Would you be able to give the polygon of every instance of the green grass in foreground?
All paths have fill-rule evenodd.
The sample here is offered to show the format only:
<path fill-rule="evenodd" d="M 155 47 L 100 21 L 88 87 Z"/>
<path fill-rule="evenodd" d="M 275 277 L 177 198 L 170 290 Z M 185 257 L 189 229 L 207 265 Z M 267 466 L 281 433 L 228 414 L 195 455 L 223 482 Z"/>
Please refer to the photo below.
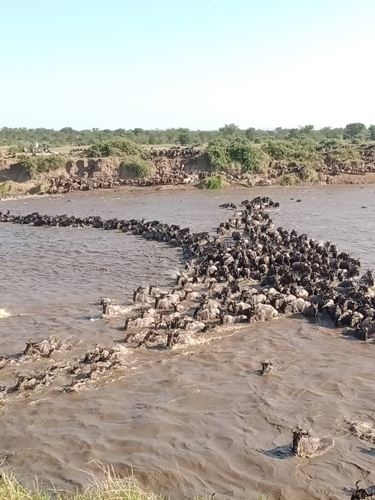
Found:
<path fill-rule="evenodd" d="M 12 474 L 4 473 L 0 474 L 0 500 L 164 500 L 169 497 L 164 497 L 157 495 L 142 487 L 134 475 L 127 478 L 120 478 L 114 473 L 112 469 L 108 469 L 104 480 L 93 479 L 89 485 L 81 493 L 72 493 L 62 492 L 52 488 L 48 490 L 39 488 L 37 484 L 30 490 L 22 486 Z M 205 497 L 193 496 L 191 500 L 211 500 L 214 496 Z M 259 495 L 255 500 L 267 500 L 267 496 Z"/>
<path fill-rule="evenodd" d="M 162 500 L 162 497 L 154 494 L 148 490 L 141 487 L 134 475 L 124 479 L 116 476 L 108 471 L 106 479 L 100 481 L 96 480 L 94 481 L 80 493 L 69 493 L 63 492 L 53 489 L 49 491 L 41 489 L 37 487 L 32 491 L 25 488 L 10 474 L 2 474 L 0 481 L 0 500 Z"/>

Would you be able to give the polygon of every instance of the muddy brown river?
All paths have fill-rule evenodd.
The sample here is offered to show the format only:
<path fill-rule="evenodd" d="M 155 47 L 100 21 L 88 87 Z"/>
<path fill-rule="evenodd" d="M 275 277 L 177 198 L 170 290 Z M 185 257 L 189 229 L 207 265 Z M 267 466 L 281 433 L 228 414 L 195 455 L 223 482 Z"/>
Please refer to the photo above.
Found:
<path fill-rule="evenodd" d="M 69 489 L 85 484 L 101 465 L 111 464 L 118 473 L 126 475 L 132 470 L 151 488 L 174 499 L 217 493 L 215 498 L 253 499 L 262 492 L 270 499 L 347 499 L 356 481 L 362 478 L 364 486 L 375 484 L 375 446 L 350 434 L 347 421 L 375 419 L 375 346 L 341 336 L 339 330 L 298 318 L 286 318 L 267 323 L 248 325 L 225 332 L 212 332 L 170 350 L 124 348 L 125 366 L 114 370 L 89 387 L 66 394 L 52 386 L 5 399 L 0 407 L 0 463 L 11 470 L 24 482 L 31 485 L 36 475 L 41 483 Z M 79 346 L 123 345 L 122 319 L 97 319 L 101 309 L 95 304 L 100 296 L 110 296 L 122 304 L 130 301 L 134 287 L 156 283 L 161 286 L 171 285 L 182 262 L 180 251 L 127 234 L 90 229 L 38 227 L 0 224 L 1 285 L 0 308 L 6 308 L 12 316 L 0 320 L 0 354 L 20 353 L 29 338 L 40 340 L 53 335 L 63 340 L 69 337 Z M 339 248 L 361 259 L 363 270 L 375 267 L 375 186 L 319 186 L 306 188 L 265 188 L 230 190 L 221 192 L 140 190 L 131 193 L 120 190 L 75 194 L 52 198 L 32 198 L 0 202 L 0 210 L 9 209 L 16 214 L 37 211 L 50 214 L 99 215 L 106 217 L 157 219 L 198 230 L 213 230 L 230 212 L 219 208 L 220 203 L 266 195 L 280 202 L 280 208 L 272 214 L 275 223 L 307 233 L 312 237 L 337 243 Z M 319 436 L 333 436 L 336 445 L 323 456 L 304 460 L 290 455 L 291 429 L 298 424 L 310 428 Z M 276 360 L 277 372 L 262 378 L 258 373 L 260 359 Z M 0 386 L 8 382 L 5 375 L 0 370 Z"/>

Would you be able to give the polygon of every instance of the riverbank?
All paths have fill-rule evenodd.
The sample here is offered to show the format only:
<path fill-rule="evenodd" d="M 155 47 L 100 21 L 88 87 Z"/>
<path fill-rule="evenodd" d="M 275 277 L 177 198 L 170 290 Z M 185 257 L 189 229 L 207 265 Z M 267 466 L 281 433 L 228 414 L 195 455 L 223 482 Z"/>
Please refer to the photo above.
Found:
<path fill-rule="evenodd" d="M 241 186 L 247 187 L 277 185 L 288 186 L 322 184 L 366 184 L 375 182 L 375 142 L 360 143 L 338 140 L 316 142 L 288 140 L 276 140 L 258 144 L 245 139 L 233 138 L 213 141 L 203 148 L 186 147 L 146 148 L 126 140 L 93 145 L 80 151 L 78 156 L 68 156 L 56 153 L 24 154 L 12 156 L 7 155 L 0 157 L 0 198 L 33 194 L 63 194 L 75 191 L 87 191 L 120 187 L 137 188 L 175 188 L 189 186 L 213 189 Z"/>
<path fill-rule="evenodd" d="M 328 176 L 318 182 L 300 182 L 292 186 L 279 182 L 276 178 L 272 181 L 265 177 L 232 181 L 226 183 L 216 191 L 229 192 L 239 189 L 251 189 L 265 187 L 293 187 L 308 188 L 316 186 L 344 185 L 370 185 L 375 184 L 375 171 L 363 174 L 343 174 L 335 176 Z M 0 183 L 0 200 L 11 200 L 33 198 L 42 199 L 46 197 L 52 198 L 61 196 L 63 194 L 71 194 L 74 192 L 80 193 L 92 190 L 75 191 L 75 190 L 62 193 L 48 193 L 40 192 L 35 182 L 31 181 L 21 184 L 8 181 L 4 190 L 4 183 Z M 128 193 L 143 193 L 147 194 L 161 192 L 185 192 L 197 190 L 208 191 L 212 190 L 202 188 L 200 183 L 190 183 L 186 184 L 166 184 L 146 186 L 132 185 L 120 185 L 98 188 L 94 191 L 105 191 L 118 192 L 123 194 Z"/>

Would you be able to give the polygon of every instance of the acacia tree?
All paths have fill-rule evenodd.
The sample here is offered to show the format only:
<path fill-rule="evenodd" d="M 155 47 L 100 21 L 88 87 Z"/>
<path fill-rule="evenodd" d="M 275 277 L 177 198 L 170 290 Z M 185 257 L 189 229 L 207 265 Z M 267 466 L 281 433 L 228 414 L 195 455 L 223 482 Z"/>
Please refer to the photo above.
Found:
<path fill-rule="evenodd" d="M 302 127 L 300 127 L 300 135 L 303 136 L 310 136 L 313 134 L 314 130 L 314 125 L 309 124 L 311 125 L 306 125 Z"/>
<path fill-rule="evenodd" d="M 227 137 L 232 137 L 238 134 L 240 130 L 238 126 L 232 123 L 233 124 L 226 124 L 224 127 L 220 128 L 219 129 L 219 133 L 224 136 Z"/>
<path fill-rule="evenodd" d="M 179 128 L 178 131 L 177 139 L 178 143 L 182 145 L 186 145 L 190 143 L 191 141 L 191 134 L 189 129 L 185 128 Z"/>
<path fill-rule="evenodd" d="M 245 135 L 247 139 L 252 140 L 256 137 L 257 133 L 256 134 L 256 129 L 254 127 L 250 127 L 245 130 Z"/>
<path fill-rule="evenodd" d="M 368 136 L 369 140 L 375 140 L 375 125 L 370 125 L 368 128 Z"/>
<path fill-rule="evenodd" d="M 344 138 L 351 139 L 365 139 L 367 135 L 367 130 L 366 126 L 362 123 L 349 123 L 351 124 L 347 124 L 344 130 L 343 134 Z"/>

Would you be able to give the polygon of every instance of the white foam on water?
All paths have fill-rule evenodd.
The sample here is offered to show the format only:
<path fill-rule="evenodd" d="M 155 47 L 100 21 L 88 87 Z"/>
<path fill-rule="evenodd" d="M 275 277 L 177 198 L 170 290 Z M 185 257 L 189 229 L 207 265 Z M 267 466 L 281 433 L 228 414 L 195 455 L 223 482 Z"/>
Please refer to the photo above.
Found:
<path fill-rule="evenodd" d="M 0 319 L 4 319 L 9 317 L 12 315 L 4 308 L 0 308 Z"/>

